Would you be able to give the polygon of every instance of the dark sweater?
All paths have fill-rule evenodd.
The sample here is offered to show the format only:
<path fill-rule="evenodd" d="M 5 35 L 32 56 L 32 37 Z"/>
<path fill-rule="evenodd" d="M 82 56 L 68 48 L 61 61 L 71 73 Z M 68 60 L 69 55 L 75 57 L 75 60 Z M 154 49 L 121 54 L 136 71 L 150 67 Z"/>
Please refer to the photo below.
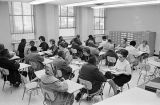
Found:
<path fill-rule="evenodd" d="M 99 88 L 100 90 L 100 88 L 102 84 L 102 82 L 106 82 L 106 78 L 105 77 L 99 70 L 97 66 L 90 64 L 86 64 L 84 65 L 83 65 L 80 72 L 79 73 L 79 78 L 83 78 L 82 79 L 90 81 L 92 84 L 92 90 L 88 91 L 91 93 L 92 93 L 96 92 Z"/>

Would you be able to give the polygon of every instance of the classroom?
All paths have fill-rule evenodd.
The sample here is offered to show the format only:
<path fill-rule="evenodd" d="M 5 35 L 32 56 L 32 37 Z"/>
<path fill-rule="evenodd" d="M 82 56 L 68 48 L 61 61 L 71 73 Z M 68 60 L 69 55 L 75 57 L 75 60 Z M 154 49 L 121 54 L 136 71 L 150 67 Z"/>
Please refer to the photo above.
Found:
<path fill-rule="evenodd" d="M 159 105 L 160 101 L 160 20 L 160 0 L 0 0 L 0 105 L 144 105 Z"/>

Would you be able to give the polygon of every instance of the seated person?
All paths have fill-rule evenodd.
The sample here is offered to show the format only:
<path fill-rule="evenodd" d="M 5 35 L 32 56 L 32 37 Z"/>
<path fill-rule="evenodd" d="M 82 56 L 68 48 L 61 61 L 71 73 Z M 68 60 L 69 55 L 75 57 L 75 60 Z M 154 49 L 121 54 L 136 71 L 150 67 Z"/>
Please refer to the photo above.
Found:
<path fill-rule="evenodd" d="M 108 39 L 108 42 L 104 45 L 103 46 L 102 52 L 103 50 L 103 52 L 107 52 L 109 50 L 114 50 L 114 44 L 112 44 L 112 40 L 110 39 Z"/>
<path fill-rule="evenodd" d="M 67 65 L 71 63 L 72 59 L 72 56 L 69 51 L 66 47 L 66 43 L 65 42 L 61 42 L 59 45 L 59 49 L 61 52 L 62 50 L 64 54 L 64 58 L 67 64 Z"/>
<path fill-rule="evenodd" d="M 40 36 L 39 38 L 40 42 L 41 42 L 39 46 L 41 49 L 41 51 L 47 51 L 49 48 L 48 44 L 45 42 L 45 37 L 44 36 Z"/>
<path fill-rule="evenodd" d="M 6 49 L 4 49 L 0 51 L 0 67 L 8 70 L 9 71 L 9 75 L 5 76 L 3 76 L 5 81 L 6 79 L 11 82 L 9 83 L 15 87 L 19 87 L 19 86 L 21 82 L 21 78 L 20 74 L 18 70 L 20 66 L 18 62 L 17 64 L 17 62 L 13 60 L 9 60 L 8 56 L 9 54 L 8 50 Z"/>
<path fill-rule="evenodd" d="M 100 43 L 98 48 L 101 48 L 102 47 L 108 42 L 107 37 L 108 36 L 102 36 L 102 42 Z"/>
<path fill-rule="evenodd" d="M 117 61 L 118 57 L 115 51 L 111 50 L 109 50 L 105 53 L 104 57 L 106 61 L 105 64 L 108 66 L 113 66 L 117 63 L 116 62 L 114 63 L 108 61 L 107 57 L 109 56 L 110 57 L 114 57 L 116 60 Z"/>
<path fill-rule="evenodd" d="M 49 91 L 47 92 L 44 91 L 44 98 L 46 99 L 44 99 L 47 105 L 72 105 L 74 101 L 74 95 L 72 94 L 67 93 L 68 87 L 67 83 L 64 81 L 62 82 L 56 78 L 54 72 L 52 72 L 56 70 L 55 69 L 54 67 L 52 71 L 52 68 L 48 66 L 46 66 L 45 69 L 45 74 L 41 79 L 40 86 L 42 87 L 42 91 L 43 90 Z M 48 98 L 49 94 L 49 93 L 53 96 L 50 96 L 51 99 Z"/>
<path fill-rule="evenodd" d="M 29 78 L 30 80 L 34 78 L 35 78 L 34 70 L 37 71 L 38 70 L 42 70 L 44 67 L 43 63 L 44 59 L 43 57 L 39 55 L 37 51 L 37 47 L 33 46 L 34 47 L 31 47 L 30 51 L 31 49 L 31 53 L 26 56 L 25 59 L 25 63 L 28 64 L 32 65 L 32 69 L 31 67 L 28 72 Z M 32 63 L 33 61 L 35 64 L 34 66 Z"/>
<path fill-rule="evenodd" d="M 120 47 L 125 48 L 126 48 L 127 44 L 127 38 L 123 38 L 123 40 L 120 46 Z"/>
<path fill-rule="evenodd" d="M 128 51 L 124 49 L 120 49 L 117 53 L 118 57 L 118 59 L 116 63 L 116 64 L 113 69 L 117 70 L 119 73 L 118 75 L 114 74 L 111 73 L 112 72 L 107 72 L 105 73 L 106 77 L 107 78 L 110 79 L 110 77 L 112 77 L 114 78 L 112 78 L 114 82 L 118 87 L 122 87 L 123 85 L 131 80 L 131 68 L 130 63 L 126 60 L 128 53 Z M 109 74 L 111 74 L 111 76 L 109 76 L 109 78 L 108 77 Z M 118 91 L 120 91 L 119 89 Z"/>
<path fill-rule="evenodd" d="M 58 52 L 58 48 L 55 44 L 55 40 L 54 39 L 50 39 L 50 41 L 51 47 L 48 49 L 52 51 L 52 56 L 56 55 Z"/>
<path fill-rule="evenodd" d="M 5 50 L 6 52 L 5 56 L 9 59 L 13 57 L 15 55 L 11 55 L 8 50 L 7 48 L 6 50 L 4 44 L 0 43 L 0 52 Z"/>
<path fill-rule="evenodd" d="M 150 49 L 147 41 L 145 40 L 142 42 L 143 43 L 139 45 L 137 49 L 139 50 L 137 51 L 141 51 L 148 54 L 150 53 Z"/>
<path fill-rule="evenodd" d="M 77 50 L 77 55 L 79 56 L 82 52 L 82 46 L 81 48 L 82 43 L 80 39 L 80 35 L 77 35 L 76 37 L 72 39 L 70 43 L 72 46 L 72 48 Z"/>
<path fill-rule="evenodd" d="M 131 41 L 129 46 L 128 46 L 125 48 L 128 52 L 129 53 L 127 59 L 130 63 L 131 64 L 131 68 L 133 68 L 133 69 L 135 68 L 133 67 L 138 65 L 138 61 L 139 61 L 137 57 L 139 56 L 138 50 L 135 48 L 136 42 L 137 41 Z"/>
<path fill-rule="evenodd" d="M 18 51 L 17 49 L 18 53 L 18 54 L 20 58 L 24 58 L 24 51 L 26 44 L 26 39 L 22 39 L 19 45 L 18 46 Z"/>
<path fill-rule="evenodd" d="M 93 55 L 97 56 L 98 57 L 100 52 L 99 52 L 98 48 L 96 48 L 93 42 L 89 42 L 88 45 L 89 50 L 90 48 L 90 54 Z"/>
<path fill-rule="evenodd" d="M 30 49 L 32 46 L 35 46 L 35 42 L 34 41 L 30 41 L 28 46 L 25 46 L 24 55 L 25 56 L 29 54 L 31 52 Z"/>
<path fill-rule="evenodd" d="M 125 49 L 129 52 L 128 53 L 133 55 L 138 56 L 138 51 L 135 47 L 136 45 L 136 41 L 131 41 L 129 47 L 128 45 Z"/>
<path fill-rule="evenodd" d="M 57 70 L 61 70 L 62 74 L 62 77 L 65 79 L 69 79 L 69 78 L 72 74 L 72 68 L 68 66 L 70 65 L 67 65 L 66 61 L 63 59 L 64 55 L 63 51 L 59 51 L 58 53 L 58 57 L 53 61 L 53 65 L 57 67 Z"/>
<path fill-rule="evenodd" d="M 83 53 L 81 57 L 80 56 L 81 60 L 82 60 L 86 62 L 88 61 L 90 56 L 91 56 L 90 51 L 91 50 L 87 47 L 84 47 L 83 49 Z"/>
<path fill-rule="evenodd" d="M 89 90 L 89 94 L 95 93 L 96 92 L 100 89 L 103 82 L 106 82 L 106 80 L 105 76 L 101 73 L 96 65 L 98 64 L 96 64 L 97 62 L 97 58 L 95 56 L 91 56 L 89 59 L 87 64 L 83 65 L 80 71 L 79 72 L 79 76 L 77 77 L 91 82 L 92 84 L 92 88 L 93 89 Z M 79 100 L 83 94 L 87 92 L 86 89 L 82 89 L 77 95 L 75 99 L 75 100 L 79 101 Z"/>
<path fill-rule="evenodd" d="M 61 35 L 59 38 L 58 44 L 57 42 L 58 47 L 61 42 L 65 42 L 65 41 Z"/>
<path fill-rule="evenodd" d="M 86 40 L 86 45 L 87 47 L 89 42 L 93 42 L 95 46 L 96 47 L 95 43 L 96 44 L 94 37 L 91 35 L 89 35 L 88 38 L 87 42 Z"/>

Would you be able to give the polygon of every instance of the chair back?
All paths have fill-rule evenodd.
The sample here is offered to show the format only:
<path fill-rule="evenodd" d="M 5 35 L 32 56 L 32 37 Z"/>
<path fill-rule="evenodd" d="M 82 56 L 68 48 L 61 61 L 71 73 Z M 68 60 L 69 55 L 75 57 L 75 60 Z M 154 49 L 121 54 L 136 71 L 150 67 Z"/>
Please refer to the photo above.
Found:
<path fill-rule="evenodd" d="M 37 66 L 36 62 L 32 61 L 29 61 L 29 63 L 34 70 L 38 69 L 37 68 Z"/>
<path fill-rule="evenodd" d="M 80 85 L 81 84 L 85 86 L 85 89 L 90 90 L 92 89 L 92 83 L 89 81 L 79 78 Z"/>
<path fill-rule="evenodd" d="M 107 56 L 107 58 L 108 62 L 112 63 L 116 63 L 116 58 L 115 57 Z"/>
<path fill-rule="evenodd" d="M 137 59 L 133 56 L 135 55 L 129 54 L 127 58 L 127 60 L 131 63 L 132 63 Z"/>
<path fill-rule="evenodd" d="M 141 70 L 150 71 L 151 67 L 149 64 L 141 64 L 140 67 Z"/>
<path fill-rule="evenodd" d="M 7 76 L 8 74 L 9 76 L 9 71 L 10 70 L 6 69 L 0 67 L 0 70 L 2 74 Z"/>
<path fill-rule="evenodd" d="M 77 50 L 72 48 L 71 47 L 71 52 L 74 54 L 78 53 L 77 52 Z"/>
<path fill-rule="evenodd" d="M 55 100 L 55 96 L 54 93 L 43 88 L 42 87 L 42 91 L 44 96 L 44 100 L 53 101 Z"/>
<path fill-rule="evenodd" d="M 61 70 L 57 70 L 57 75 L 56 73 L 57 77 L 62 77 L 62 71 Z"/>

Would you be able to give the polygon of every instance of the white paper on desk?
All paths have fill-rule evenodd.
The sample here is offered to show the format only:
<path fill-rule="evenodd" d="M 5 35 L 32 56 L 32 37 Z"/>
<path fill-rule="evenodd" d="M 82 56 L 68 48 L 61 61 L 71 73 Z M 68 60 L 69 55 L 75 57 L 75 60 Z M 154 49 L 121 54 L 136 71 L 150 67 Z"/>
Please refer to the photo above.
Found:
<path fill-rule="evenodd" d="M 67 92 L 70 93 L 74 93 L 74 92 L 79 90 L 83 88 L 84 86 L 75 82 L 74 82 L 70 80 L 65 80 L 66 84 L 67 82 L 68 88 Z"/>
<path fill-rule="evenodd" d="M 146 86 L 153 87 L 159 89 L 160 89 L 160 83 L 152 82 L 151 81 L 147 83 Z"/>

